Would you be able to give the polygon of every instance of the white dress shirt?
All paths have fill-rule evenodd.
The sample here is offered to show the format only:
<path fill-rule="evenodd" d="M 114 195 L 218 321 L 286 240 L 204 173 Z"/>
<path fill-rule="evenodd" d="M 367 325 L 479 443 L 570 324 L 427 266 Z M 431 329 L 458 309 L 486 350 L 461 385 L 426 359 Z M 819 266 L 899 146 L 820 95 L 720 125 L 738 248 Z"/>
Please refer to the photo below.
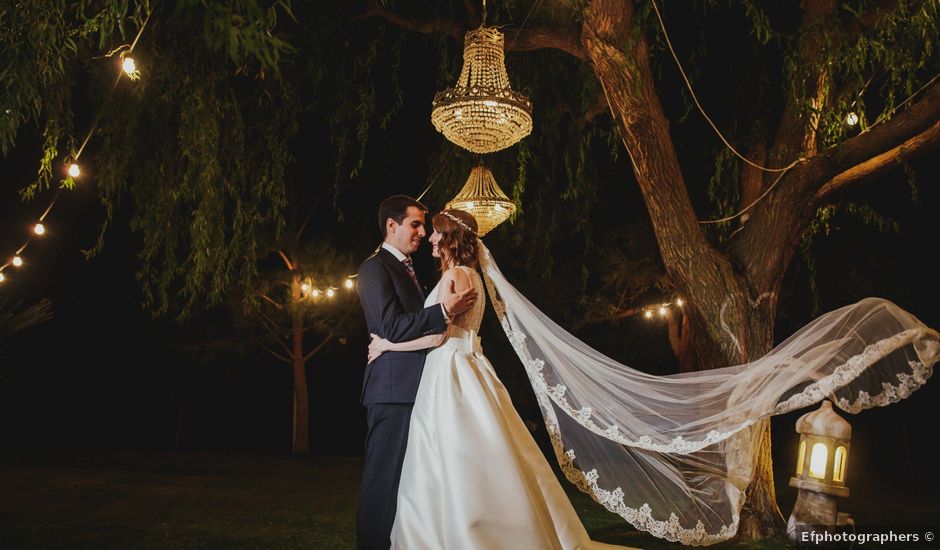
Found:
<path fill-rule="evenodd" d="M 381 246 L 386 250 L 390 252 L 398 261 L 402 262 L 409 257 L 395 247 L 387 242 L 383 242 Z M 450 323 L 450 318 L 447 313 L 446 309 L 441 302 L 441 310 L 444 316 L 445 323 Z"/>

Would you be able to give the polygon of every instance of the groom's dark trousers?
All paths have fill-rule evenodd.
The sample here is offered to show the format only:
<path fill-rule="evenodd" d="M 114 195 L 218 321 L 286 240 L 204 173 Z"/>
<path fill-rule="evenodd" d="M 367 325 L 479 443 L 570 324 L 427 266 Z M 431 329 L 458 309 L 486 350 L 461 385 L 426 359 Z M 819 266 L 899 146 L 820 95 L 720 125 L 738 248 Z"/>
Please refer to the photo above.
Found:
<path fill-rule="evenodd" d="M 365 444 L 365 457 L 357 512 L 357 547 L 361 550 L 384 550 L 390 548 L 390 535 L 395 516 L 398 488 L 407 441 L 410 418 L 425 358 L 425 351 L 409 352 L 386 352 L 366 367 L 361 400 L 367 411 L 367 434 Z M 381 248 L 360 266 L 358 273 L 358 292 L 369 331 L 393 342 L 409 341 L 428 334 L 446 332 L 446 321 L 440 304 L 423 307 L 424 296 L 422 290 L 416 287 L 402 263 L 389 251 Z"/>

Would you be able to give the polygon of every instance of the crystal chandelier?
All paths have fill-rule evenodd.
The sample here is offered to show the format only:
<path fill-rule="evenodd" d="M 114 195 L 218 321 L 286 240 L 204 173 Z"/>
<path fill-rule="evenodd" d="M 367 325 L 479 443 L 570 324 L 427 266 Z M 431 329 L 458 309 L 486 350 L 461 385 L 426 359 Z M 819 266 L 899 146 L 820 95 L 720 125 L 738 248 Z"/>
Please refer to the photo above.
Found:
<path fill-rule="evenodd" d="M 512 215 L 516 211 L 516 206 L 504 193 L 498 185 L 491 171 L 481 163 L 472 170 L 464 186 L 456 196 L 446 204 L 445 208 L 452 208 L 466 211 L 472 214 L 478 223 L 478 233 L 480 238 Z"/>
<path fill-rule="evenodd" d="M 479 154 L 495 152 L 511 146 L 532 132 L 531 102 L 522 93 L 511 90 L 504 60 L 504 34 L 494 27 L 486 27 L 484 22 L 478 29 L 467 32 L 465 38 L 464 61 L 461 74 L 455 86 L 437 93 L 432 103 L 431 119 L 436 129 L 452 142 L 466 149 Z"/>

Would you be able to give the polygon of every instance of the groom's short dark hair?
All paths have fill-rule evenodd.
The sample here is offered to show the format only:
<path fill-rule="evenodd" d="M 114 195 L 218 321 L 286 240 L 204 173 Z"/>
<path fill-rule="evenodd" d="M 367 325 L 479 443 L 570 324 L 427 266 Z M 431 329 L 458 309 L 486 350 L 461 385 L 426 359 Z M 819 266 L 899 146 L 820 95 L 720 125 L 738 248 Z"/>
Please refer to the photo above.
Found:
<path fill-rule="evenodd" d="M 404 221 L 409 207 L 415 207 L 424 212 L 428 212 L 427 207 L 417 200 L 405 195 L 394 195 L 383 200 L 379 207 L 378 216 L 378 221 L 383 238 L 387 235 L 386 220 L 390 218 L 400 225 Z"/>

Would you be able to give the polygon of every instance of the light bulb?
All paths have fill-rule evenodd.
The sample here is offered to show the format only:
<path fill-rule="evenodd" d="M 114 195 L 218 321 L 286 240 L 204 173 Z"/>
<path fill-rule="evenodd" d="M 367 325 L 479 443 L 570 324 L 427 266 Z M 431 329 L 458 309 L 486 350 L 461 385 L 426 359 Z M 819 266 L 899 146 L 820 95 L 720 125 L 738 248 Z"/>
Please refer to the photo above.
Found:
<path fill-rule="evenodd" d="M 302 283 L 301 286 L 301 292 L 305 294 L 309 292 L 310 288 L 310 284 L 308 283 Z"/>
<path fill-rule="evenodd" d="M 68 168 L 68 174 L 73 178 L 75 178 L 79 177 L 80 173 L 81 173 L 79 165 L 72 163 Z"/>
<path fill-rule="evenodd" d="M 135 60 L 131 57 L 124 57 L 122 64 L 122 69 L 127 75 L 131 75 L 137 72 Z"/>
<path fill-rule="evenodd" d="M 331 288 L 329 289 L 327 289 L 326 293 L 327 297 L 331 298 L 335 295 L 335 291 Z"/>
<path fill-rule="evenodd" d="M 644 317 L 647 319 L 651 319 L 653 315 L 652 311 L 650 310 L 646 310 L 644 313 Z"/>
<path fill-rule="evenodd" d="M 13 257 L 11 262 L 14 266 L 18 267 L 22 266 L 23 262 L 22 258 L 18 255 L 17 255 Z"/>
<path fill-rule="evenodd" d="M 45 229 L 43 224 L 41 223 L 36 223 L 33 229 L 35 234 L 39 235 L 43 235 L 45 233 Z"/>
<path fill-rule="evenodd" d="M 849 112 L 846 117 L 846 123 L 850 126 L 854 126 L 858 123 L 859 119 L 858 115 L 854 112 Z"/>
<path fill-rule="evenodd" d="M 3 283 L 5 279 L 5 277 L 1 271 L 0 273 L 0 283 Z"/>
<path fill-rule="evenodd" d="M 667 312 L 667 309 L 664 307 L 662 306 L 659 308 L 659 312 L 660 316 L 665 316 Z"/>
<path fill-rule="evenodd" d="M 682 307 L 684 303 L 682 299 L 681 298 L 677 298 L 676 301 L 676 305 L 680 307 Z"/>
<path fill-rule="evenodd" d="M 351 278 L 347 278 L 344 284 L 346 289 L 352 289 L 354 285 L 354 284 Z"/>
<path fill-rule="evenodd" d="M 313 296 L 315 297 L 319 297 L 321 293 L 322 292 L 318 289 L 314 289 L 312 293 Z"/>

